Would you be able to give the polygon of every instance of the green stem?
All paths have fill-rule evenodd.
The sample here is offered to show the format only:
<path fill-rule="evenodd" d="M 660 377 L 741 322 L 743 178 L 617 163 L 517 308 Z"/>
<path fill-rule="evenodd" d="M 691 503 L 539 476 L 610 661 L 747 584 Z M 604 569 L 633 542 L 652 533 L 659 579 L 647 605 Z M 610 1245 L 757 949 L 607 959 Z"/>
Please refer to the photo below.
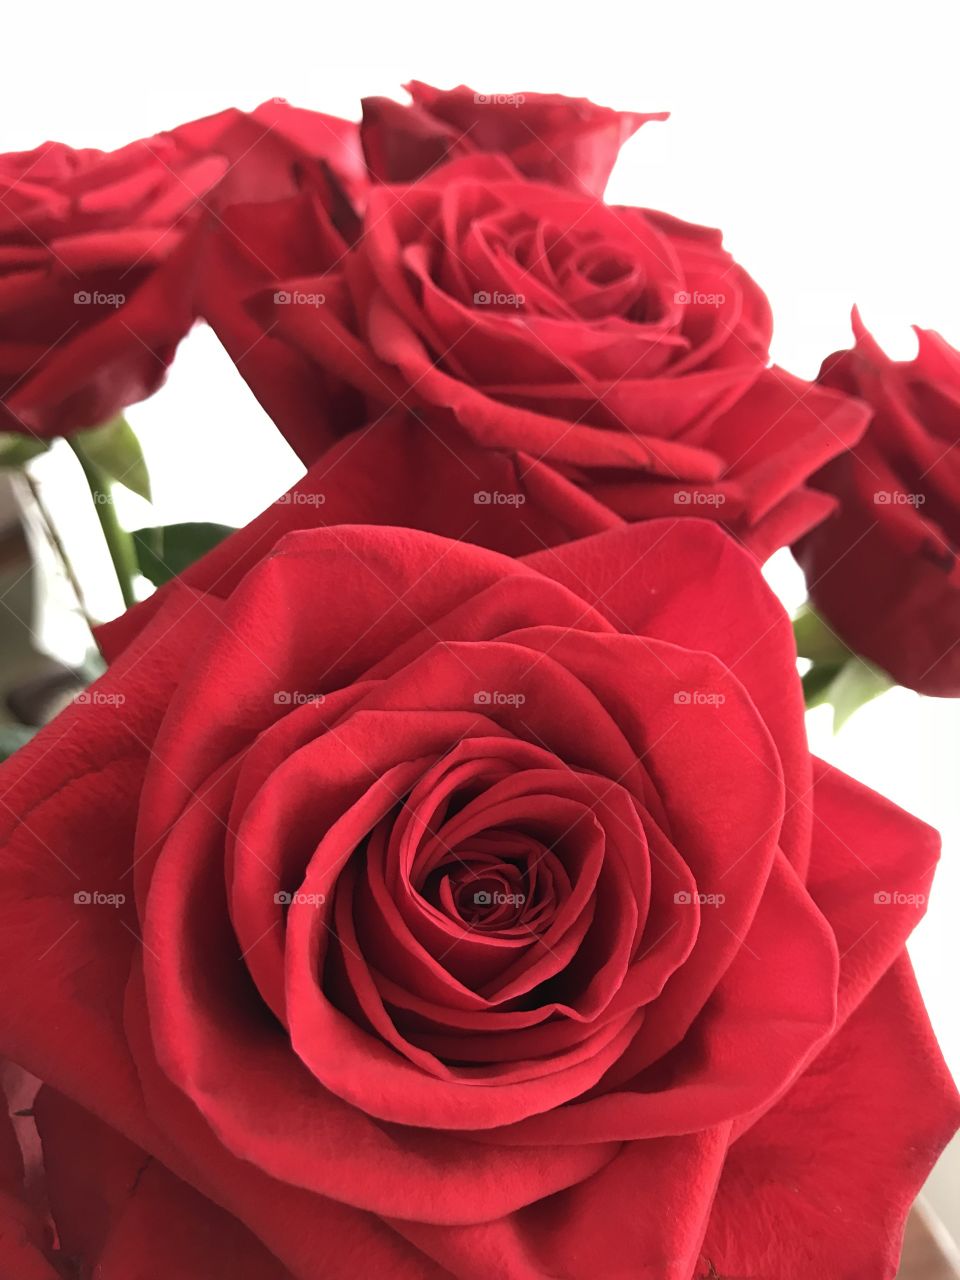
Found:
<path fill-rule="evenodd" d="M 138 569 L 134 542 L 132 536 L 120 525 L 113 500 L 110 482 L 103 470 L 87 454 L 81 442 L 75 437 L 68 437 L 68 443 L 78 459 L 86 480 L 106 544 L 110 554 L 125 607 L 130 608 L 136 601 L 133 585 Z"/>
<path fill-rule="evenodd" d="M 793 621 L 793 626 L 798 656 L 807 658 L 817 664 L 823 663 L 838 666 L 851 657 L 852 653 L 829 626 L 818 615 L 807 602 L 801 607 Z"/>
<path fill-rule="evenodd" d="M 28 489 L 36 506 L 47 538 L 54 551 L 75 595 L 78 607 L 92 633 L 95 624 L 88 610 L 82 587 L 54 522 L 43 499 L 39 486 L 25 467 L 20 474 Z"/>

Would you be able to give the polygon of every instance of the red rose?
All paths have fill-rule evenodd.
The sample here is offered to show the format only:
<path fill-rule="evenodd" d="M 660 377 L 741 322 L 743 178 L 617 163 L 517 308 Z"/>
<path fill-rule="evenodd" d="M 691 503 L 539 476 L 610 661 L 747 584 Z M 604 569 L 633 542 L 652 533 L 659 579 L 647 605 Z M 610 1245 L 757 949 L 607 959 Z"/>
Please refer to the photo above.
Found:
<path fill-rule="evenodd" d="M 128 620 L 127 644 L 105 677 L 5 766 L 0 857 L 0 1051 L 45 1082 L 37 1122 L 60 1178 L 56 1211 L 83 1249 L 86 1200 L 108 1176 L 88 1154 L 103 1125 L 143 1151 L 162 1186 L 128 1226 L 127 1258 L 154 1250 L 186 1183 L 213 1202 L 210 1231 L 223 1234 L 226 1275 L 245 1226 L 297 1280 L 349 1276 L 688 1280 L 706 1274 L 892 1276 L 905 1210 L 958 1117 L 958 1102 L 937 1051 L 902 948 L 928 890 L 937 848 L 934 832 L 808 755 L 790 625 L 751 558 L 708 522 L 663 520 L 615 530 L 520 561 L 417 531 L 341 525 L 288 535 L 236 583 L 172 584 Z M 93 1265 L 108 1223 L 86 1248 Z M 185 1189 L 194 1223 L 203 1203 Z"/>
<path fill-rule="evenodd" d="M 350 174 L 359 182 L 360 165 L 356 126 L 270 102 L 250 115 L 230 110 L 108 153 L 47 143 L 31 152 L 0 156 L 0 427 L 48 438 L 103 423 L 160 386 L 178 343 L 193 322 L 198 245 L 193 232 L 204 217 L 222 226 L 221 211 L 234 200 L 267 200 L 290 196 L 325 159 L 347 181 Z"/>
<path fill-rule="evenodd" d="M 371 425 L 397 403 L 418 413 L 424 428 L 448 442 L 451 465 L 464 453 L 464 438 L 517 459 L 521 472 L 534 460 L 593 500 L 594 506 L 629 520 L 679 514 L 707 516 L 723 523 L 761 556 L 791 541 L 832 509 L 832 500 L 805 487 L 808 475 L 852 441 L 865 423 L 865 411 L 844 397 L 766 366 L 771 316 L 763 293 L 722 248 L 719 233 L 649 211 L 609 207 L 595 199 L 519 178 L 501 157 L 459 159 L 417 184 L 371 188 L 361 234 L 335 257 L 307 249 L 293 276 L 273 276 L 268 268 L 290 250 L 269 251 L 269 242 L 288 243 L 274 209 L 261 219 L 260 238 L 241 278 L 245 289 L 260 275 L 259 332 L 271 344 L 261 361 L 240 361 L 239 367 L 308 464 L 331 442 L 326 418 L 308 440 L 310 413 L 318 410 L 303 376 L 286 379 L 272 358 L 279 342 L 295 353 L 298 367 L 318 366 L 363 392 Z M 236 298 L 239 273 L 219 269 L 205 282 L 212 324 L 221 331 L 225 298 Z M 288 389 L 283 407 L 272 389 L 282 381 Z M 356 418 L 338 419 L 349 430 Z"/>
<path fill-rule="evenodd" d="M 583 99 L 530 93 L 480 94 L 463 85 L 444 92 L 416 80 L 405 86 L 414 102 L 407 106 L 383 97 L 364 98 L 361 137 L 370 174 L 381 182 L 408 183 L 422 177 L 440 164 L 459 155 L 492 152 L 507 156 L 522 175 L 601 196 L 621 147 L 644 123 L 668 119 L 668 113 L 617 112 Z"/>
<path fill-rule="evenodd" d="M 897 362 L 886 357 L 854 312 L 855 346 L 825 360 L 819 382 L 865 400 L 874 412 L 866 436 L 850 451 L 837 457 L 814 478 L 815 485 L 839 499 L 838 512 L 800 542 L 794 551 L 806 574 L 810 596 L 817 610 L 850 648 L 877 664 L 904 685 L 930 695 L 960 696 L 960 460 L 956 448 L 960 433 L 960 355 L 935 332 L 918 330 L 919 352 L 913 361 Z"/>

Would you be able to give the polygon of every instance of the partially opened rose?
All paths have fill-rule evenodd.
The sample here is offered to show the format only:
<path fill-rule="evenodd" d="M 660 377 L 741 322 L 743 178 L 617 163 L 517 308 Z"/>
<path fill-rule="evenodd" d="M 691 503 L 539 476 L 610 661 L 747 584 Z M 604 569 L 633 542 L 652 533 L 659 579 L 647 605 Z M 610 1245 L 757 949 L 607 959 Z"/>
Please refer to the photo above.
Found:
<path fill-rule="evenodd" d="M 263 340 L 286 348 L 362 392 L 371 426 L 397 405 L 415 411 L 427 430 L 447 441 L 454 464 L 464 440 L 518 457 L 521 468 L 540 462 L 608 511 L 629 520 L 684 513 L 719 520 L 762 557 L 799 535 L 832 510 L 832 499 L 805 486 L 808 475 L 856 438 L 867 418 L 856 402 L 767 366 L 771 317 L 764 294 L 722 247 L 720 233 L 649 210 L 608 206 L 592 197 L 521 178 L 503 158 L 489 155 L 456 159 L 417 183 L 371 187 L 361 228 L 341 253 L 269 251 L 269 242 L 292 243 L 269 211 L 261 220 L 256 261 L 247 262 L 246 285 L 260 275 L 260 295 L 252 304 Z M 308 464 L 331 441 L 326 416 L 306 385 L 275 418 Z M 236 276 L 219 269 L 205 281 L 215 329 L 224 324 L 222 299 L 234 293 Z M 266 404 L 280 378 L 280 368 L 267 361 L 237 365 Z M 272 274 L 277 258 L 299 257 L 299 269 L 286 277 Z M 311 451 L 304 427 L 310 410 L 319 418 Z"/>
<path fill-rule="evenodd" d="M 438 165 L 459 155 L 490 152 L 507 156 L 521 174 L 601 196 L 621 147 L 645 122 L 666 120 L 667 113 L 618 112 L 587 101 L 554 94 L 523 93 L 479 93 L 463 85 L 443 91 L 416 80 L 405 86 L 413 101 L 408 106 L 383 97 L 364 98 L 361 138 L 370 175 L 382 182 L 411 182 L 426 175 Z"/>
<path fill-rule="evenodd" d="M 117 1200 L 98 1188 L 138 1147 L 157 1176 L 122 1238 L 129 1275 L 187 1201 L 192 1239 L 207 1197 L 223 1275 L 240 1274 L 248 1231 L 298 1280 L 351 1276 L 688 1279 L 706 1274 L 892 1276 L 906 1208 L 958 1117 L 958 1103 L 923 1013 L 902 946 L 924 903 L 937 851 L 933 832 L 807 754 L 790 626 L 750 557 L 710 523 L 666 520 L 613 531 L 520 561 L 413 530 L 340 525 L 288 535 L 234 584 L 166 588 L 99 683 L 5 766 L 0 876 L 0 1051 L 44 1082 L 37 1115 L 71 1242 L 91 1269 L 117 1215 L 104 1208 L 92 1240 L 80 1206 Z M 210 1275 L 201 1241 L 189 1275 Z"/>
<path fill-rule="evenodd" d="M 933 331 L 917 330 L 920 350 L 912 361 L 892 361 L 876 343 L 854 311 L 855 346 L 825 360 L 819 381 L 868 402 L 873 412 L 868 431 L 855 448 L 837 458 L 816 475 L 814 484 L 839 499 L 837 512 L 796 546 L 796 555 L 806 573 L 810 597 L 817 610 L 848 646 L 875 663 L 904 685 L 931 695 L 960 696 L 960 374 L 960 354 Z"/>
<path fill-rule="evenodd" d="M 204 255 L 196 233 L 204 221 L 222 229 L 224 211 L 236 200 L 276 201 L 320 180 L 325 166 L 358 191 L 360 164 L 356 125 L 271 101 L 250 114 L 229 110 L 107 153 L 48 142 L 32 151 L 0 156 L 0 430 L 23 432 L 45 438 L 99 425 L 158 388 L 181 340 L 195 319 L 196 270 Z"/>

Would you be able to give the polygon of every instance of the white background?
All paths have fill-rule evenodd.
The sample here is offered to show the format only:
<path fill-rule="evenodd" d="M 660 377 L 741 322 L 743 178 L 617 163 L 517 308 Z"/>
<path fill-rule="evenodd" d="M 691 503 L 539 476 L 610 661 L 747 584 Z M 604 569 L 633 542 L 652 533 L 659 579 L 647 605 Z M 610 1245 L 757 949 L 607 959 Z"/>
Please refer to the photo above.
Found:
<path fill-rule="evenodd" d="M 796 373 L 811 377 L 826 354 L 849 342 L 849 309 L 856 300 L 875 335 L 894 355 L 912 355 L 911 322 L 936 329 L 960 346 L 958 9 L 949 3 L 639 4 L 632 0 L 571 5 L 502 3 L 327 6 L 312 4 L 142 6 L 124 3 L 19 7 L 5 15 L 0 150 L 27 149 L 50 136 L 80 146 L 111 147 L 230 105 L 250 107 L 270 97 L 355 118 L 361 95 L 402 95 L 400 84 L 412 77 L 447 87 L 462 81 L 486 92 L 560 91 L 623 108 L 672 111 L 670 123 L 646 125 L 625 150 L 607 196 L 723 227 L 730 248 L 768 291 L 777 321 L 773 357 Z M 960 813 L 957 801 L 960 707 L 897 691 L 861 712 L 835 740 L 823 711 L 810 718 L 814 749 L 942 829 L 946 847 L 933 902 L 911 948 L 933 1019 L 954 1073 L 960 1077 L 960 1016 L 955 991 L 960 962 Z M 129 415 L 144 437 L 162 519 L 205 518 L 244 522 L 300 473 L 208 332 L 199 331 L 182 348 L 165 390 Z M 802 597 L 802 581 L 784 555 L 772 568 L 772 579 L 788 605 Z"/>

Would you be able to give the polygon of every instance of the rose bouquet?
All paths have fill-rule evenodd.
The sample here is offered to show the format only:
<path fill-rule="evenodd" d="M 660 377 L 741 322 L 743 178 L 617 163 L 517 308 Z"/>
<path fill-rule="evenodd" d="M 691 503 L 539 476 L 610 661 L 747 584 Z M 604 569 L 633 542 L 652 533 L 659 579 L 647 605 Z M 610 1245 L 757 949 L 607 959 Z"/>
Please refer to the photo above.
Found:
<path fill-rule="evenodd" d="M 929 891 L 940 843 L 931 829 L 810 754 L 803 710 L 863 672 L 936 694 L 960 694 L 954 465 L 960 418 L 960 356 L 931 333 L 909 365 L 891 363 L 855 318 L 855 343 L 809 384 L 770 363 L 767 298 L 713 230 L 601 198 L 620 145 L 651 119 L 556 96 L 443 91 L 412 83 L 410 105 L 368 99 L 359 126 L 273 101 L 249 115 L 229 111 L 107 155 L 51 145 L 1 160 L 0 365 L 6 466 L 23 467 L 57 435 L 68 438 L 91 485 L 149 488 L 146 465 L 123 410 L 158 387 L 188 326 L 204 320 L 307 469 L 302 479 L 245 528 L 103 526 L 129 610 L 95 628 L 106 672 L 3 765 L 0 826 L 0 1050 L 5 1095 L 0 1274 L 18 1280 L 246 1277 L 265 1280 L 366 1276 L 607 1280 L 858 1280 L 895 1275 L 906 1214 L 960 1114 L 904 948 Z M 810 604 L 794 627 L 760 572 L 766 558 L 790 544 L 808 576 Z"/>

